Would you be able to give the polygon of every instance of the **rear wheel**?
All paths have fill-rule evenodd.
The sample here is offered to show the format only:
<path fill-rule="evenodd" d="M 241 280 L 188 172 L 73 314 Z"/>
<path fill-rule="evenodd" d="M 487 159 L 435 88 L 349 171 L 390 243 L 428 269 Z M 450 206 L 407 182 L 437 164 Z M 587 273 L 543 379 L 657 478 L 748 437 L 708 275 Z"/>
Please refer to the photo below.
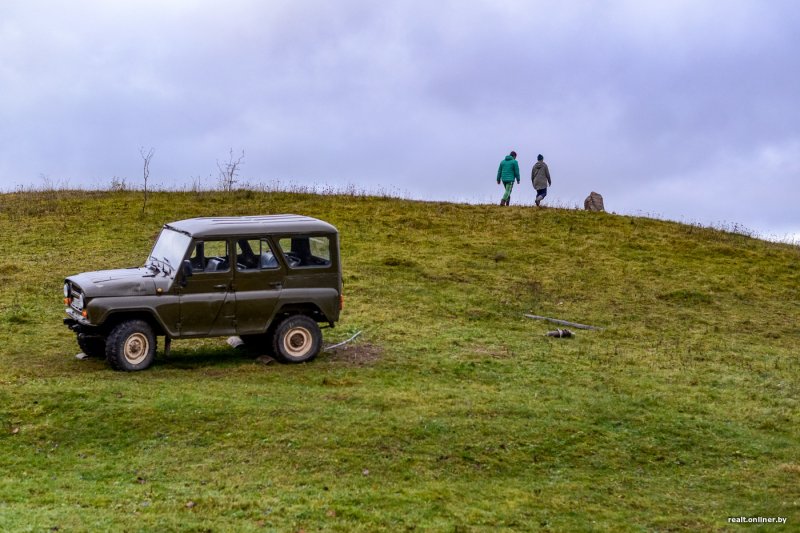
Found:
<path fill-rule="evenodd" d="M 77 342 L 83 353 L 90 357 L 97 358 L 106 358 L 106 339 L 101 336 L 94 336 L 83 333 L 77 333 Z"/>
<path fill-rule="evenodd" d="M 131 320 L 121 323 L 112 329 L 106 343 L 106 356 L 110 364 L 115 370 L 128 371 L 135 371 L 147 369 L 151 366 L 155 358 L 156 344 L 156 338 L 152 328 L 147 322 L 140 320 Z"/>
<path fill-rule="evenodd" d="M 304 315 L 296 315 L 286 319 L 278 325 L 273 338 L 274 355 L 277 360 L 287 363 L 299 363 L 311 361 L 318 355 L 322 342 L 322 334 L 320 328 L 314 320 Z"/>

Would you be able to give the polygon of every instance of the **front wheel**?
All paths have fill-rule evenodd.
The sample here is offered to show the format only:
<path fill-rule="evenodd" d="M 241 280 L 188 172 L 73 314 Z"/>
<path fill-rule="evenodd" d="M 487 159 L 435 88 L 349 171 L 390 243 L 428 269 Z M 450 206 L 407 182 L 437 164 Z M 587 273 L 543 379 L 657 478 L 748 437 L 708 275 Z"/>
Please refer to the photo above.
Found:
<path fill-rule="evenodd" d="M 320 328 L 314 320 L 304 315 L 297 315 L 286 319 L 276 328 L 273 340 L 274 355 L 276 359 L 285 363 L 301 363 L 310 361 L 318 355 L 322 342 L 322 334 Z"/>
<path fill-rule="evenodd" d="M 129 320 L 114 327 L 107 339 L 106 346 L 106 357 L 110 364 L 115 370 L 128 371 L 135 371 L 144 370 L 150 367 L 155 359 L 156 343 L 156 338 L 152 328 L 147 322 L 140 320 Z"/>

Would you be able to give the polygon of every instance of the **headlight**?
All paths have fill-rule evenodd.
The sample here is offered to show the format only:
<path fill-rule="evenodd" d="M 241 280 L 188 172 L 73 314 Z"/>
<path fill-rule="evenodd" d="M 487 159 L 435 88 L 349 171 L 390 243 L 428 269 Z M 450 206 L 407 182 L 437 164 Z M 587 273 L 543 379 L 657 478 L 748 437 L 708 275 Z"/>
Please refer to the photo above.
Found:
<path fill-rule="evenodd" d="M 77 293 L 73 299 L 72 304 L 73 307 L 78 310 L 82 310 L 84 306 L 84 298 L 82 293 Z"/>
<path fill-rule="evenodd" d="M 70 289 L 70 285 L 67 281 L 64 285 L 63 289 L 64 291 L 64 297 L 66 298 L 70 297 L 71 287 Z"/>

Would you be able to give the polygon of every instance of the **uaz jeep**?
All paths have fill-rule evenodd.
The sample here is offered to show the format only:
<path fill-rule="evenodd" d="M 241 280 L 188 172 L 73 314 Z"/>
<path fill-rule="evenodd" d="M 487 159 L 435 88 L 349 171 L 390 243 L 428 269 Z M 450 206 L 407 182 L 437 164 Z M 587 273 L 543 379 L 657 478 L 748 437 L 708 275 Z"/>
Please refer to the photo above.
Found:
<path fill-rule="evenodd" d="M 246 345 L 270 354 L 278 361 L 292 363 L 310 361 L 320 352 L 322 337 L 319 322 L 334 327 L 342 306 L 342 284 L 338 234 L 335 227 L 318 219 L 295 215 L 271 215 L 188 219 L 164 225 L 144 267 L 82 273 L 65 279 L 64 290 L 67 317 L 63 322 L 75 332 L 80 349 L 89 356 L 106 358 L 114 369 L 127 371 L 144 370 L 154 362 L 157 336 L 164 336 L 165 352 L 169 352 L 172 339 L 239 335 Z"/>

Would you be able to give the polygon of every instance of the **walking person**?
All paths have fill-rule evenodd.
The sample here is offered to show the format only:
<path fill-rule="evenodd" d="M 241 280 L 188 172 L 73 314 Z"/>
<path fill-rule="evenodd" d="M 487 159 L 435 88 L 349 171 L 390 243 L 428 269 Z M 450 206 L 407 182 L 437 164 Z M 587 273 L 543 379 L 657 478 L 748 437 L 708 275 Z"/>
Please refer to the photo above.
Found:
<path fill-rule="evenodd" d="M 543 157 L 540 153 L 537 158 L 537 162 L 533 165 L 531 176 L 533 187 L 536 191 L 537 195 L 535 201 L 535 203 L 538 207 L 547 194 L 547 187 L 551 185 L 551 179 L 548 166 L 544 162 Z"/>
<path fill-rule="evenodd" d="M 511 151 L 500 163 L 497 174 L 497 183 L 500 184 L 502 182 L 505 188 L 504 194 L 500 202 L 500 206 L 508 206 L 510 201 L 510 197 L 515 179 L 518 185 L 520 182 L 519 166 L 516 160 L 517 155 L 515 151 Z"/>

